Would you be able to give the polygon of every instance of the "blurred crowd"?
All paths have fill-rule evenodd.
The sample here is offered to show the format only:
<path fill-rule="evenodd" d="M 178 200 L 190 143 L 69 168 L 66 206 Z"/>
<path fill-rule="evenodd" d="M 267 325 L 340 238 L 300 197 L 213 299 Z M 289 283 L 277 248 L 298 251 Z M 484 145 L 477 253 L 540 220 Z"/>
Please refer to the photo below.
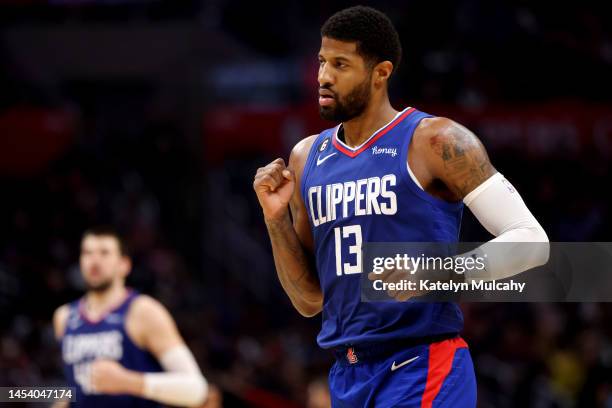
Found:
<path fill-rule="evenodd" d="M 326 373 L 334 358 L 315 344 L 320 318 L 304 319 L 296 313 L 277 282 L 264 226 L 251 185 L 255 169 L 280 154 L 286 156 L 293 142 L 322 128 L 314 107 L 316 56 L 320 25 L 327 16 L 350 2 L 284 2 L 281 6 L 247 1 L 39 1 L 23 2 L 2 0 L 0 4 L 0 374 L 0 385 L 62 384 L 61 364 L 50 321 L 54 308 L 84 293 L 78 267 L 80 233 L 92 224 L 113 224 L 126 236 L 134 263 L 129 285 L 162 301 L 171 311 L 207 377 L 221 389 L 224 406 L 285 407 L 326 407 Z M 553 241 L 608 241 L 612 223 L 608 189 L 612 151 L 612 16 L 589 4 L 464 1 L 442 6 L 434 3 L 389 1 L 376 4 L 396 22 L 404 47 L 403 65 L 392 83 L 393 101 L 455 118 L 475 131 L 484 140 L 494 165 L 514 183 Z M 465 332 L 476 365 L 479 407 L 612 407 L 612 304 L 522 304 L 464 304 Z M 75 30 L 87 37 L 93 24 L 110 35 L 107 39 L 84 37 L 108 45 L 93 55 L 74 38 L 56 32 Z M 190 45 L 181 49 L 181 34 L 173 31 L 166 47 L 145 49 L 129 60 L 141 41 L 155 43 L 165 36 L 150 30 L 157 27 L 188 31 Z M 37 35 L 62 43 L 64 57 L 74 51 L 74 61 L 38 62 L 51 57 L 36 47 Z M 462 231 L 462 241 L 487 240 L 488 235 L 466 210 Z M 124 59 L 107 64 L 104 58 L 116 58 L 114 38 L 126 35 Z M 259 117 L 263 126 L 254 126 L 251 117 Z M 88 57 L 101 59 L 88 66 Z"/>

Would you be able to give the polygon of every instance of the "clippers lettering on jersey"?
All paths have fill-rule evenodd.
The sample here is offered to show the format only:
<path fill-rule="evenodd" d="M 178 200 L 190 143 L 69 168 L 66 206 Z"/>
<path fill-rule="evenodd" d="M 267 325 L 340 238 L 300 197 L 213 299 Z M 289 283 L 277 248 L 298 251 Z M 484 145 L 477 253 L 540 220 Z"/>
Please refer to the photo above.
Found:
<path fill-rule="evenodd" d="M 115 360 L 119 360 L 123 356 L 122 338 L 122 334 L 116 330 L 101 332 L 97 333 L 68 335 L 64 336 L 62 351 L 65 364 L 74 364 L 86 360 L 98 358 L 106 358 Z"/>
<path fill-rule="evenodd" d="M 315 227 L 340 218 L 374 215 L 394 215 L 397 211 L 397 197 L 393 189 L 397 183 L 396 174 L 387 174 L 381 177 L 373 177 L 344 182 L 325 185 L 312 186 L 308 189 L 307 198 L 312 221 Z"/>

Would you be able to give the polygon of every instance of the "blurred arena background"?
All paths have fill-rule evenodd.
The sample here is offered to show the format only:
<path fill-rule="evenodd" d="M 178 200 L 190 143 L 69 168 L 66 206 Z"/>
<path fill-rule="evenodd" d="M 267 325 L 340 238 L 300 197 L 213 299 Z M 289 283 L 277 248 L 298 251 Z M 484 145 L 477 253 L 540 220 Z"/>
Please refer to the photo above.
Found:
<path fill-rule="evenodd" d="M 83 293 L 78 268 L 79 240 L 86 226 L 111 222 L 127 236 L 135 263 L 129 285 L 153 295 L 169 307 L 208 378 L 220 387 L 226 407 L 316 407 L 332 356 L 315 345 L 320 319 L 304 319 L 295 312 L 277 282 L 267 237 L 251 184 L 256 168 L 280 155 L 285 157 L 296 140 L 330 126 L 318 118 L 316 74 L 320 24 L 336 10 L 355 3 L 336 1 L 266 3 L 242 0 L 0 0 L 0 386 L 63 384 L 58 351 L 49 321 L 55 307 Z M 390 86 L 396 108 L 408 105 L 462 122 L 483 139 L 493 162 L 516 185 L 552 241 L 609 241 L 611 228 L 610 163 L 612 156 L 612 15 L 594 3 L 462 0 L 454 2 L 395 1 L 367 2 L 390 15 L 400 33 L 404 49 L 402 67 Z M 480 407 L 612 407 L 612 304 L 486 304 L 463 304 L 466 318 L 464 336 L 470 344 L 476 366 Z M 467 242 L 487 239 L 487 233 L 465 212 L 462 237 Z"/>

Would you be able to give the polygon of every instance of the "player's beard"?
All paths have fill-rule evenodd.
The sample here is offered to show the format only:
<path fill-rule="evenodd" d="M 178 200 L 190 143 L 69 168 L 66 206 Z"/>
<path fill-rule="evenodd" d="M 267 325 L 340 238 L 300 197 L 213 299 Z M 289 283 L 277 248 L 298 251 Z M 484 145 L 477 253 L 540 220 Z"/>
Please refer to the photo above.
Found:
<path fill-rule="evenodd" d="M 101 293 L 107 291 L 112 285 L 113 281 L 109 278 L 110 279 L 93 284 L 86 282 L 86 284 L 87 290 L 93 292 L 97 293 Z"/>
<path fill-rule="evenodd" d="M 346 97 L 342 98 L 336 95 L 335 96 L 335 104 L 331 106 L 319 106 L 319 112 L 321 117 L 326 120 L 337 122 L 345 122 L 361 115 L 365 110 L 369 102 L 371 94 L 371 72 L 364 81 L 353 88 Z M 322 87 L 325 89 L 330 89 L 328 88 Z"/>

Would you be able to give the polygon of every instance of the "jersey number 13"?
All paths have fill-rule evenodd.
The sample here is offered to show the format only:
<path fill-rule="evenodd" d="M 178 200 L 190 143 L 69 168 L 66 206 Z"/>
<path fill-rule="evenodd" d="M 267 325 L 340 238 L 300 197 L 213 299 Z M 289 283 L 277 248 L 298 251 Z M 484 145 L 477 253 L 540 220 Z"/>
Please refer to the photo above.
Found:
<path fill-rule="evenodd" d="M 344 274 L 357 274 L 362 272 L 362 253 L 361 249 L 362 243 L 362 234 L 361 227 L 358 223 L 357 225 L 349 225 L 342 227 L 334 227 L 335 244 L 336 266 L 336 273 L 339 277 Z M 353 245 L 349 244 L 348 249 L 349 254 L 354 254 L 355 258 L 355 263 L 347 262 L 343 262 L 342 257 L 342 246 L 343 242 L 346 244 L 354 241 Z"/>

